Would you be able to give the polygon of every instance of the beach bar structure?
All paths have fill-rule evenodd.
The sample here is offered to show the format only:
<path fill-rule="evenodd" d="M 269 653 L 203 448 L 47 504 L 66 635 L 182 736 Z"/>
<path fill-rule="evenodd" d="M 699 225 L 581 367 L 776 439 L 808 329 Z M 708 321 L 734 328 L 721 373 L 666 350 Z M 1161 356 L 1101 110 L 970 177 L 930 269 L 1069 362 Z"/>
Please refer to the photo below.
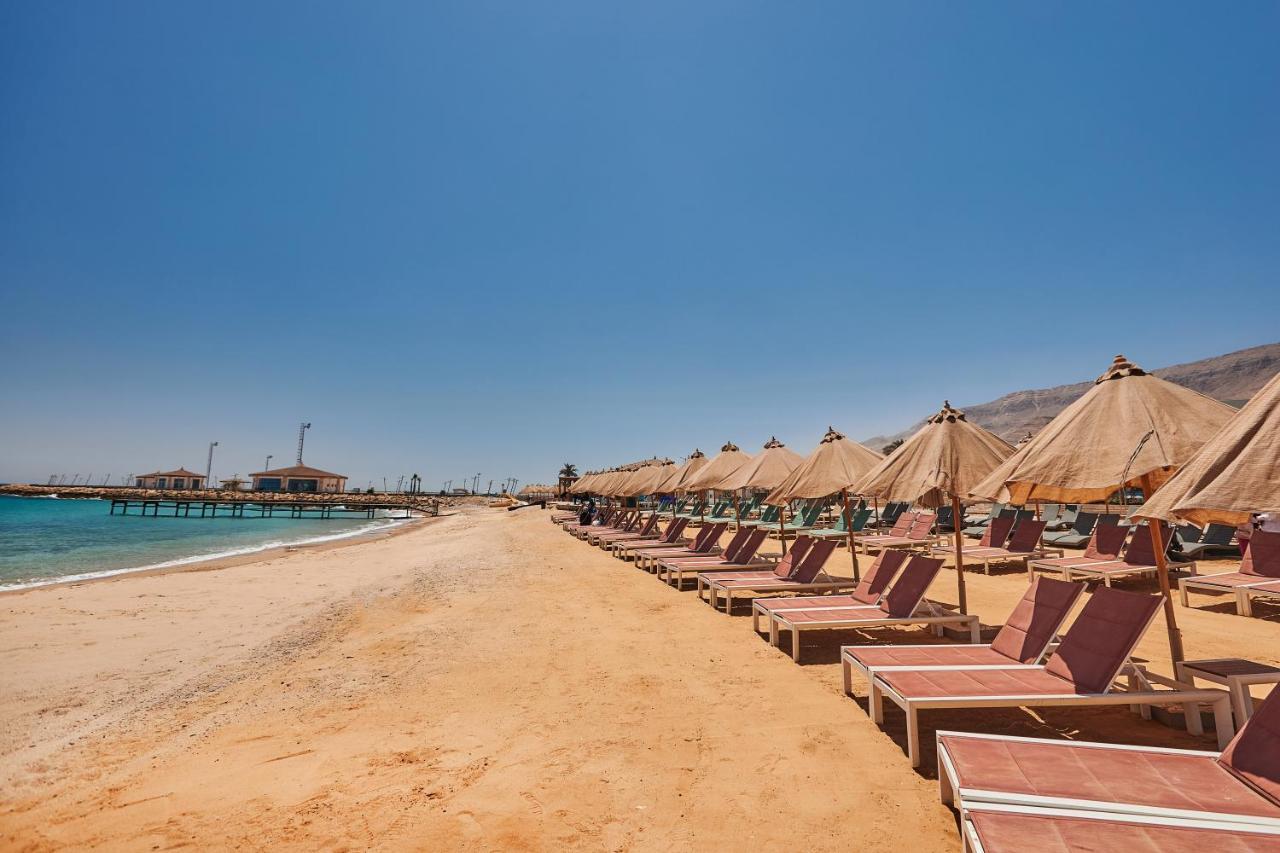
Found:
<path fill-rule="evenodd" d="M 317 493 L 339 493 L 345 490 L 347 477 L 304 465 L 293 466 L 252 473 L 252 490 L 256 492 Z"/>
<path fill-rule="evenodd" d="M 176 470 L 137 475 L 135 482 L 136 488 L 158 490 L 172 490 L 203 489 L 205 485 L 205 475 L 196 473 L 182 468 Z"/>

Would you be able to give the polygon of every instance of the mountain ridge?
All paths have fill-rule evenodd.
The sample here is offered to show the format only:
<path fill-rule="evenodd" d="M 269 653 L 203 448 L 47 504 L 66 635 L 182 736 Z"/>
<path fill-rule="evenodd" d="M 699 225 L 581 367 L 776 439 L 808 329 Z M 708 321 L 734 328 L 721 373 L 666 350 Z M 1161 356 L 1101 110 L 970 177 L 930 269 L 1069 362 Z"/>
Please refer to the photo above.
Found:
<path fill-rule="evenodd" d="M 1147 371 L 1163 378 L 1238 407 L 1242 405 L 1280 370 L 1280 342 L 1248 348 L 1200 360 Z M 957 407 L 965 411 L 967 419 L 1015 444 L 1029 432 L 1035 433 L 1092 386 L 1093 380 L 1054 387 L 1014 391 L 989 402 Z M 877 451 L 896 440 L 908 438 L 925 424 L 923 420 L 896 434 L 875 436 L 861 442 Z"/>

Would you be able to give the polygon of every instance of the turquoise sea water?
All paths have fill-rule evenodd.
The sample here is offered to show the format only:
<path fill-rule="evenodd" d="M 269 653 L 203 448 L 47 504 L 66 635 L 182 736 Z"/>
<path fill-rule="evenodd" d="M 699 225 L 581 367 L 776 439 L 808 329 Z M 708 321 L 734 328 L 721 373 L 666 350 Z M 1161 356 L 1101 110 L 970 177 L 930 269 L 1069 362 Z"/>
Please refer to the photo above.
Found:
<path fill-rule="evenodd" d="M 328 520 L 256 519 L 195 519 L 109 515 L 111 501 L 0 497 L 0 589 L 31 586 L 68 579 L 82 579 L 258 551 L 274 547 L 343 538 L 402 523 L 389 519 Z"/>

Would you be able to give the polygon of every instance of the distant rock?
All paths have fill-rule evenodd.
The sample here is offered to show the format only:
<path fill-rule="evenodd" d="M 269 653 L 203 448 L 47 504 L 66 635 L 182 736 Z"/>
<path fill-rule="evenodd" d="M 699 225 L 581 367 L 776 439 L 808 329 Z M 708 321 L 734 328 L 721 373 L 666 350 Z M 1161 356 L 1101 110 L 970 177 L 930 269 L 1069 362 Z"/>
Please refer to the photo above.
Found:
<path fill-rule="evenodd" d="M 1184 364 L 1158 369 L 1150 369 L 1151 373 L 1237 407 L 1242 405 L 1280 370 L 1280 343 L 1273 343 Z M 1092 385 L 1089 381 L 1050 388 L 1014 392 L 987 403 L 960 406 L 969 420 L 995 433 L 1011 443 L 1015 443 L 1029 432 L 1037 432 Z M 914 434 L 925 422 L 921 421 L 894 435 L 872 437 L 860 443 L 878 450 L 894 441 Z"/>

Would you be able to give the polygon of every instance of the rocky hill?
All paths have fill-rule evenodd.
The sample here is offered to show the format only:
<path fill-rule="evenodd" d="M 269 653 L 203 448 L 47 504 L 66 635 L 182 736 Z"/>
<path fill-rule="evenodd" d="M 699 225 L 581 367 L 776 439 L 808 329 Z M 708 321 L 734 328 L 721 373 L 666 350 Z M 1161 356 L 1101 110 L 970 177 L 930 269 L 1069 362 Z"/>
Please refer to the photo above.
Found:
<path fill-rule="evenodd" d="M 1149 370 L 1159 376 L 1238 407 L 1246 401 L 1280 370 L 1280 343 L 1273 343 L 1184 364 Z M 1090 387 L 1092 381 L 1050 388 L 1013 392 L 988 403 L 960 406 L 970 420 L 995 433 L 1011 443 L 1015 443 L 1029 432 L 1036 432 Z M 897 439 L 909 437 L 923 425 L 922 421 L 897 434 L 866 439 L 861 443 L 878 450 Z"/>

